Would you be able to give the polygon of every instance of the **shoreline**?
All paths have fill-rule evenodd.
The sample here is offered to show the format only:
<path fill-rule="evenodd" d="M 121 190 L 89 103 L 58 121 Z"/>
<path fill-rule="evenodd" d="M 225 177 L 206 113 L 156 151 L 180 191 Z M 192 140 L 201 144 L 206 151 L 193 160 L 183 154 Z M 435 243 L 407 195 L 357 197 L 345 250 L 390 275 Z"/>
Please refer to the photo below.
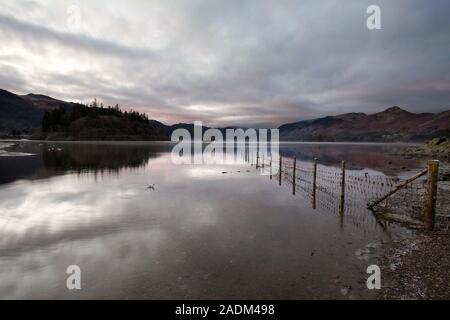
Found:
<path fill-rule="evenodd" d="M 379 260 L 382 273 L 382 289 L 377 297 L 382 300 L 427 300 L 431 299 L 444 300 L 450 300 L 450 271 L 447 269 L 450 264 L 450 234 L 448 230 L 430 232 L 424 231 L 418 231 L 408 238 L 394 241 L 388 245 L 384 245 L 382 256 Z"/>
<path fill-rule="evenodd" d="M 170 144 L 175 144 L 180 142 L 175 141 L 155 140 L 43 140 L 21 139 L 0 139 L 0 142 L 28 142 L 51 143 L 147 143 Z M 339 141 L 330 141 L 326 142 L 322 141 L 318 142 L 306 141 L 279 141 L 280 144 L 294 144 L 317 145 L 383 145 L 395 145 L 416 146 L 420 145 L 420 142 L 373 142 L 369 141 L 365 142 Z M 211 143 L 215 141 L 192 141 L 192 143 Z M 243 143 L 242 141 L 237 143 Z"/>

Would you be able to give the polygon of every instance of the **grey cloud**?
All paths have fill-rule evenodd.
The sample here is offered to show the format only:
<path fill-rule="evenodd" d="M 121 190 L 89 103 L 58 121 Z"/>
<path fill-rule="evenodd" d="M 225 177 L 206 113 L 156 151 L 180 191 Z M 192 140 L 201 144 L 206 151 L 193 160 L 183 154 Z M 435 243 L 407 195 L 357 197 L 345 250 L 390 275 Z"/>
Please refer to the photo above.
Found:
<path fill-rule="evenodd" d="M 148 50 L 140 48 L 132 48 L 108 41 L 91 37 L 83 34 L 77 34 L 54 30 L 46 27 L 23 21 L 21 21 L 10 16 L 0 14 L 0 24 L 4 32 L 9 31 L 14 35 L 18 35 L 22 41 L 36 41 L 44 43 L 44 44 L 49 41 L 65 46 L 76 49 L 85 50 L 92 53 L 102 55 L 116 55 L 130 59 L 141 58 L 154 58 L 154 53 Z"/>
<path fill-rule="evenodd" d="M 19 72 L 14 68 L 8 65 L 5 65 L 0 63 L 0 88 L 2 88 L 8 90 L 13 90 L 16 88 L 23 88 L 27 86 L 27 82 L 24 76 L 24 75 Z"/>
<path fill-rule="evenodd" d="M 48 74 L 42 76 L 41 89 L 55 92 L 68 91 L 65 95 L 83 100 L 94 95 L 110 103 L 117 101 L 150 113 L 152 117 L 170 122 L 200 120 L 210 125 L 248 125 L 277 126 L 282 123 L 342 112 L 377 112 L 396 104 L 416 112 L 440 111 L 449 108 L 450 59 L 449 16 L 450 10 L 446 2 L 442 0 L 425 3 L 419 0 L 377 1 L 382 10 L 382 31 L 369 31 L 366 27 L 366 9 L 373 1 L 349 1 L 345 4 L 337 0 L 311 1 L 172 1 L 159 3 L 171 14 L 172 21 L 163 31 L 168 43 L 157 51 L 129 46 L 95 38 L 56 31 L 44 26 L 21 21 L 12 17 L 0 15 L 0 25 L 11 34 L 40 48 L 48 44 L 85 50 L 94 58 L 104 63 L 99 75 L 81 72 L 77 74 Z M 10 87 L 27 92 L 27 86 L 18 82 Z M 202 111 L 194 110 L 192 105 L 209 107 Z M 28 83 L 28 87 L 36 87 L 37 83 Z M 108 58 L 114 58 L 115 63 L 109 63 Z"/>

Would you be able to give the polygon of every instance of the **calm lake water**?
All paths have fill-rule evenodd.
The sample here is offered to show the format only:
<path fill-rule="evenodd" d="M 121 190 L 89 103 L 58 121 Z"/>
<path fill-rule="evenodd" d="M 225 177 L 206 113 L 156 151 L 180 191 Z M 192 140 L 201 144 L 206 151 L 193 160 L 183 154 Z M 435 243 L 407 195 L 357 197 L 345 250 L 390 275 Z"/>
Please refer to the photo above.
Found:
<path fill-rule="evenodd" d="M 318 191 L 314 203 L 306 187 L 292 195 L 292 186 L 284 182 L 279 186 L 278 178 L 260 175 L 255 167 L 242 161 L 226 165 L 174 165 L 171 160 L 172 145 L 164 143 L 57 143 L 21 142 L 0 153 L 0 298 L 51 299 L 303 299 L 358 299 L 373 298 L 375 293 L 366 288 L 366 268 L 373 262 L 379 245 L 407 232 L 400 227 L 380 222 L 358 201 L 350 197 L 340 212 L 339 197 Z M 287 158 L 296 156 L 301 166 L 309 167 L 314 156 L 319 159 L 319 172 L 339 170 L 341 160 L 345 158 L 349 172 L 394 177 L 411 174 L 424 164 L 392 155 L 401 145 L 324 144 L 281 144 L 281 154 Z M 66 285 L 68 265 L 77 265 L 81 267 L 82 290 L 67 290 Z"/>

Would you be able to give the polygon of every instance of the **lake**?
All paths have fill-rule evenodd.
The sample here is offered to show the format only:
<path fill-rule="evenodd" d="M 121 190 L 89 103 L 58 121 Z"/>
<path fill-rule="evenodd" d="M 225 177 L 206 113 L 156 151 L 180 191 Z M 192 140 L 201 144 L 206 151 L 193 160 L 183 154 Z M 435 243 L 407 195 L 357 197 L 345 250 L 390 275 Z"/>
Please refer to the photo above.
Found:
<path fill-rule="evenodd" d="M 339 144 L 285 143 L 280 145 L 280 154 L 288 161 L 296 155 L 299 167 L 310 171 L 313 158 L 318 158 L 318 176 L 325 179 L 312 198 L 309 182 L 300 175 L 295 195 L 287 176 L 279 185 L 279 176 L 261 175 L 255 166 L 241 159 L 232 164 L 214 165 L 174 165 L 171 159 L 172 144 L 139 142 L 107 143 L 58 143 L 21 141 L 2 151 L 0 161 L 0 299 L 51 299 L 366 299 L 376 297 L 376 293 L 366 288 L 366 267 L 375 262 L 380 245 L 408 233 L 406 229 L 376 219 L 364 206 L 366 199 L 355 196 L 363 182 L 350 184 L 367 175 L 381 179 L 375 192 L 381 193 L 399 178 L 411 175 L 423 167 L 423 163 L 394 155 L 404 145 L 390 144 Z M 337 181 L 342 159 L 346 161 L 349 178 L 349 188 L 344 207 L 340 206 L 340 198 L 326 187 Z M 72 264 L 81 268 L 81 290 L 68 290 L 66 286 L 67 268 Z"/>

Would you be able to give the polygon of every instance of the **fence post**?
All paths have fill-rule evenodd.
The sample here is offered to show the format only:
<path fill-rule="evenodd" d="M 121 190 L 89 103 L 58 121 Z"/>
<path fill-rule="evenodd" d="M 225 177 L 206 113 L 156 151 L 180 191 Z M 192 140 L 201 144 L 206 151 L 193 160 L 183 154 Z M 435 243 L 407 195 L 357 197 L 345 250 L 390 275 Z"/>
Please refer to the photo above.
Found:
<path fill-rule="evenodd" d="M 424 215 L 424 222 L 426 229 L 430 230 L 434 230 L 435 218 L 435 211 L 436 201 L 437 187 L 439 171 L 439 160 L 428 160 L 428 179 L 427 202 Z"/>
<path fill-rule="evenodd" d="M 317 158 L 314 158 L 313 163 L 313 209 L 316 209 L 316 198 L 317 174 Z"/>
<path fill-rule="evenodd" d="M 272 180 L 272 172 L 273 174 L 272 169 L 272 159 L 273 161 L 272 157 L 272 153 L 270 156 L 270 180 Z"/>
<path fill-rule="evenodd" d="M 342 169 L 341 180 L 341 191 L 340 208 L 341 224 L 341 228 L 343 225 L 343 220 L 345 201 L 345 187 L 346 163 L 343 159 L 342 162 L 342 166 L 341 164 Z"/>
<path fill-rule="evenodd" d="M 282 157 L 280 154 L 279 159 L 279 184 L 281 187 L 282 175 Z"/>
<path fill-rule="evenodd" d="M 317 173 L 317 158 L 314 158 L 313 163 L 313 185 L 314 193 L 316 189 Z"/>
<path fill-rule="evenodd" d="M 293 195 L 295 195 L 296 189 L 296 158 L 294 155 L 293 171 Z"/>
<path fill-rule="evenodd" d="M 257 150 L 256 157 L 256 169 L 260 168 L 259 167 L 259 153 Z"/>
<path fill-rule="evenodd" d="M 345 182 L 346 168 L 346 163 L 343 159 L 341 166 L 342 167 L 341 182 L 341 199 L 345 198 L 345 186 L 346 180 Z"/>

